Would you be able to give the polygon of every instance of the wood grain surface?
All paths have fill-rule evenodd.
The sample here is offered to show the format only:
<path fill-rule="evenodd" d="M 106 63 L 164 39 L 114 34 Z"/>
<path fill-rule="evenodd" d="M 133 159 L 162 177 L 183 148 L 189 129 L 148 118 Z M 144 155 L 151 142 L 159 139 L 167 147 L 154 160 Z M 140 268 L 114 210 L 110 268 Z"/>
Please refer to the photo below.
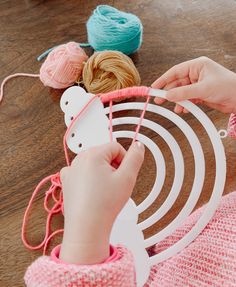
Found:
<path fill-rule="evenodd" d="M 143 85 L 149 85 L 159 76 L 172 66 L 183 61 L 204 55 L 209 57 L 236 72 L 236 0 L 181 0 L 171 1 L 154 0 L 120 1 L 46 0 L 20 0 L 16 1 L 0 0 L 0 81 L 10 74 L 17 72 L 38 73 L 41 63 L 36 62 L 36 57 L 49 47 L 72 40 L 79 42 L 86 42 L 86 21 L 97 4 L 108 4 L 140 16 L 144 26 L 143 44 L 140 50 L 132 57 L 140 73 Z M 65 129 L 62 112 L 59 106 L 60 97 L 63 91 L 44 87 L 38 79 L 18 78 L 10 81 L 5 88 L 5 96 L 0 106 L 0 212 L 1 216 L 0 229 L 0 286 L 24 286 L 23 276 L 27 266 L 42 253 L 25 250 L 20 237 L 23 214 L 35 185 L 44 177 L 61 169 L 65 164 L 62 145 L 62 139 Z M 171 210 L 154 226 L 145 231 L 145 237 L 167 225 L 178 213 L 187 200 L 193 182 L 194 170 L 193 154 L 187 140 L 179 129 L 169 120 L 147 113 L 146 117 L 156 121 L 165 127 L 175 137 L 183 152 L 185 160 L 185 180 L 180 195 Z M 190 114 L 182 116 L 197 133 L 203 146 L 207 161 L 206 169 L 207 175 L 202 194 L 197 206 L 201 206 L 210 196 L 214 180 L 215 169 L 214 157 L 211 144 L 203 128 Z M 149 130 L 141 129 L 141 132 L 152 138 L 160 146 L 167 163 L 167 175 L 163 189 L 157 200 L 140 218 L 144 218 L 151 214 L 160 206 L 167 196 L 173 183 L 174 172 L 173 159 L 167 144 L 157 135 Z M 137 203 L 141 202 L 149 192 L 154 181 L 156 169 L 152 155 L 147 150 L 145 161 L 134 192 L 134 198 Z M 42 207 L 43 191 L 35 203 L 28 232 L 33 242 L 39 242 L 44 233 L 45 213 Z M 236 186 L 235 170 L 236 166 L 236 143 L 227 137 L 223 141 L 226 151 L 228 172 L 224 194 L 234 190 Z M 228 116 L 203 107 L 218 129 L 226 128 Z M 63 224 L 62 218 L 57 218 L 54 223 L 54 228 Z M 130 142 L 124 139 L 120 141 L 127 147 Z M 171 108 L 171 104 L 164 105 Z"/>

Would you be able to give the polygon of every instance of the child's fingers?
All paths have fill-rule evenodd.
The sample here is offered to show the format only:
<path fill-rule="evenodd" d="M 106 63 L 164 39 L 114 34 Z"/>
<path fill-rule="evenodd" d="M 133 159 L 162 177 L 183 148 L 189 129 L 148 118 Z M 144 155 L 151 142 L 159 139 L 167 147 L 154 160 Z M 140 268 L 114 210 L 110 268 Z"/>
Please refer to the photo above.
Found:
<path fill-rule="evenodd" d="M 122 145 L 117 142 L 113 142 L 101 146 L 96 148 L 98 156 L 104 158 L 107 162 L 111 164 L 113 161 L 117 164 L 119 165 L 123 159 L 126 153 L 126 151 L 123 147 Z"/>
<path fill-rule="evenodd" d="M 138 173 L 143 163 L 145 150 L 144 145 L 139 142 L 136 142 L 131 145 L 119 167 L 117 170 L 117 174 L 118 174 L 123 178 L 127 178 L 132 186 L 135 183 Z"/>
<path fill-rule="evenodd" d="M 73 167 L 77 165 L 82 158 L 87 158 L 91 161 L 95 161 L 93 162 L 104 160 L 115 167 L 119 165 L 123 159 L 126 152 L 126 151 L 120 144 L 116 142 L 112 142 L 112 143 L 105 144 L 91 148 L 88 150 L 79 153 L 73 160 L 71 166 Z"/>
<path fill-rule="evenodd" d="M 72 161 L 71 164 L 72 167 L 76 165 L 82 156 L 84 155 L 86 151 L 82 151 L 78 153 Z"/>
<path fill-rule="evenodd" d="M 70 167 L 65 167 L 61 169 L 60 172 L 60 180 L 63 182 L 67 176 L 67 172 L 68 173 Z"/>

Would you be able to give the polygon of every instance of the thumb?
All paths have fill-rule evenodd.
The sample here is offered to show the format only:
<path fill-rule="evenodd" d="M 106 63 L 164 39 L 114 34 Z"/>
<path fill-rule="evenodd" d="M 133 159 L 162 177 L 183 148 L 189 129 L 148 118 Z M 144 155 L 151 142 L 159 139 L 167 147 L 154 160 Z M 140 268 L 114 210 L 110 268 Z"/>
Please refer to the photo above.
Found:
<path fill-rule="evenodd" d="M 177 102 L 190 99 L 202 99 L 203 97 L 204 92 L 201 83 L 197 83 L 193 84 L 180 87 L 175 88 L 168 90 L 166 96 L 167 100 L 174 102 Z"/>
<path fill-rule="evenodd" d="M 129 183 L 134 184 L 135 182 L 143 162 L 144 158 L 145 149 L 143 144 L 139 142 L 136 142 L 131 145 L 129 149 L 126 153 L 117 171 L 122 177 L 125 177 L 132 182 Z"/>

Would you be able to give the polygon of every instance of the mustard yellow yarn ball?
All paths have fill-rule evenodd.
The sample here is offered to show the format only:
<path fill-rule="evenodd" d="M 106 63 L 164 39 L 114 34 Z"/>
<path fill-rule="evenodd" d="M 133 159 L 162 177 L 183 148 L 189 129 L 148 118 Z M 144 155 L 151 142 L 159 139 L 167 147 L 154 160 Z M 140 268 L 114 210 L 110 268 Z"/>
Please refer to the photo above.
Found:
<path fill-rule="evenodd" d="M 84 66 L 83 73 L 83 82 L 88 92 L 95 94 L 103 93 L 111 91 L 128 87 L 136 86 L 140 85 L 141 80 L 139 73 L 135 66 L 133 62 L 129 57 L 122 53 L 117 51 L 104 51 L 100 52 L 95 52 L 87 61 Z"/>

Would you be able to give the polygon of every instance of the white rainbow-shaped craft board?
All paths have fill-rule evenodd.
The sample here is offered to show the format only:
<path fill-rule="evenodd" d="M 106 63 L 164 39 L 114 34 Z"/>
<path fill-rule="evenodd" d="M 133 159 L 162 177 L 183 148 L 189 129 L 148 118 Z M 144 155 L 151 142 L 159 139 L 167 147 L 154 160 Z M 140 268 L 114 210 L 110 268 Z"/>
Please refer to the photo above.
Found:
<path fill-rule="evenodd" d="M 179 195 L 183 183 L 184 175 L 184 159 L 180 148 L 174 137 L 162 126 L 150 120 L 143 119 L 142 126 L 149 128 L 162 137 L 168 145 L 174 158 L 175 172 L 173 184 L 170 193 L 162 205 L 150 217 L 139 223 L 138 218 L 139 214 L 146 210 L 155 200 L 159 194 L 163 186 L 166 174 L 166 167 L 164 158 L 161 151 L 153 141 L 144 135 L 138 133 L 137 140 L 143 143 L 151 152 L 155 160 L 156 166 L 158 163 L 158 177 L 156 177 L 152 190 L 142 203 L 137 206 L 132 199 L 130 199 L 117 218 L 113 227 L 111 238 L 111 244 L 121 243 L 134 253 L 137 282 L 137 286 L 143 286 L 147 280 L 151 266 L 167 259 L 179 252 L 195 239 L 204 228 L 213 216 L 221 198 L 224 188 L 226 176 L 226 161 L 224 149 L 220 135 L 212 122 L 201 109 L 189 101 L 178 102 L 196 117 L 205 129 L 213 147 L 215 158 L 216 169 L 214 187 L 210 198 L 200 218 L 190 231 L 182 238 L 177 242 L 165 250 L 153 256 L 149 257 L 146 249 L 160 242 L 180 227 L 193 210 L 200 196 L 205 177 L 205 162 L 203 150 L 199 140 L 191 126 L 178 115 L 171 111 L 163 107 L 152 104 L 148 104 L 147 111 L 158 114 L 174 122 L 182 131 L 188 140 L 193 152 L 195 167 L 195 176 L 193 182 L 192 189 L 188 199 L 179 214 L 174 218 L 172 222 L 159 232 L 144 240 L 143 231 L 161 219 L 170 209 Z M 109 113 L 109 107 L 105 109 L 99 98 L 93 101 L 79 118 L 73 126 L 67 139 L 67 143 L 70 150 L 77 154 L 81 151 L 94 146 L 110 142 L 109 129 L 109 121 L 107 116 Z M 74 86 L 67 89 L 62 96 L 60 104 L 61 108 L 65 115 L 65 122 L 68 127 L 71 121 L 94 95 L 85 92 L 81 87 Z M 129 102 L 117 104 L 112 107 L 112 112 L 127 110 L 144 110 L 144 102 Z M 139 124 L 139 118 L 135 117 L 123 117 L 112 119 L 113 126 L 125 124 Z M 114 140 L 121 138 L 133 138 L 135 133 L 131 131 L 117 131 L 113 133 Z M 158 96 L 164 98 L 166 92 L 162 90 L 150 89 L 148 94 L 153 97 Z"/>

